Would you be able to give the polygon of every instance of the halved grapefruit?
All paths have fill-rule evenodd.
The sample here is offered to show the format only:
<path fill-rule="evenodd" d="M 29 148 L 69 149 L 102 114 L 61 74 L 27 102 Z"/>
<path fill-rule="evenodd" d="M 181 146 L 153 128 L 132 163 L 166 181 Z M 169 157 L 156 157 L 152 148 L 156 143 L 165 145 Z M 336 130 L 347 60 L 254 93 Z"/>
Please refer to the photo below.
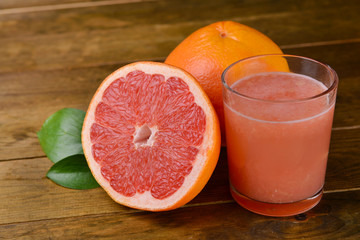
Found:
<path fill-rule="evenodd" d="M 216 165 L 219 155 L 221 142 L 218 118 L 210 101 L 201 87 L 192 76 L 183 70 L 163 63 L 149 62 L 137 62 L 120 68 L 106 78 L 102 83 L 91 100 L 84 122 L 82 133 L 82 144 L 88 164 L 95 178 L 112 199 L 121 204 L 134 208 L 152 211 L 161 211 L 174 209 L 187 203 L 199 193 L 208 181 Z"/>

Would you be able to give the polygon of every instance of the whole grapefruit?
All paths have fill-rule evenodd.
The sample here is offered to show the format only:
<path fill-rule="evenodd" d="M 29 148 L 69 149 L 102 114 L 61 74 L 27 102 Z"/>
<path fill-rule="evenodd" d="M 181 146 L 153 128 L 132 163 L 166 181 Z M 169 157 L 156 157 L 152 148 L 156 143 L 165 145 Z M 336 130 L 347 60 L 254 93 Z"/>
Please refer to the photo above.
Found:
<path fill-rule="evenodd" d="M 221 73 L 231 64 L 246 57 L 265 54 L 277 54 L 282 53 L 281 49 L 268 37 L 255 29 L 239 23 L 231 21 L 221 21 L 209 25 L 199 29 L 193 33 L 180 43 L 169 55 L 165 61 L 165 63 L 182 68 L 194 76 L 203 88 L 210 99 L 217 113 L 220 123 L 223 145 L 225 140 L 224 134 L 225 134 L 223 105 L 222 98 Z"/>

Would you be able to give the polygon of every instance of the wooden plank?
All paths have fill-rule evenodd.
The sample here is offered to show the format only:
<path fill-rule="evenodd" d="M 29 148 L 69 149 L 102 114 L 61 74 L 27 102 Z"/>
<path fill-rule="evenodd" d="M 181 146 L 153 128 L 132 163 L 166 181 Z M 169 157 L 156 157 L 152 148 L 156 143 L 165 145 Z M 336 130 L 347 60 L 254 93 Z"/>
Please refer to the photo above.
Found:
<path fill-rule="evenodd" d="M 225 14 L 226 19 L 231 19 L 248 22 L 248 21 L 259 22 L 255 25 L 260 25 L 262 29 L 269 29 L 265 20 L 282 21 L 282 18 L 301 17 L 293 20 L 293 29 L 287 28 L 291 33 L 297 33 L 306 22 L 313 21 L 315 25 L 318 20 L 322 22 L 329 21 L 342 20 L 341 25 L 344 30 L 343 35 L 338 35 L 336 39 L 346 39 L 354 35 L 346 31 L 349 22 L 345 17 L 338 16 L 347 11 L 348 17 L 353 16 L 357 18 L 356 12 L 350 9 L 359 8 L 357 0 L 348 0 L 345 5 L 341 0 L 321 1 L 313 1 L 309 0 L 288 2 L 285 4 L 280 1 L 275 2 L 270 0 L 244 1 L 242 2 L 231 0 L 218 1 L 214 0 L 203 1 L 199 0 L 185 2 L 180 0 L 147 2 L 146 0 L 143 3 L 114 5 L 95 8 L 84 9 L 80 8 L 69 9 L 69 11 L 49 11 L 48 13 L 28 14 L 1 17 L 0 22 L 6 23 L 11 20 L 13 24 L 3 24 L 3 28 L 0 36 L 13 38 L 41 34 L 49 34 L 79 31 L 114 29 L 120 27 L 113 21 L 126 20 L 127 26 L 132 27 L 139 24 L 161 25 L 165 24 L 177 25 L 186 23 L 189 26 L 188 30 L 192 31 L 204 24 L 223 19 Z M 326 15 L 327 11 L 336 13 L 331 16 Z M 315 26 L 306 28 L 313 28 L 312 32 L 316 35 Z M 132 3 L 132 0 L 117 0 L 125 2 Z M 63 24 L 65 20 L 68 24 L 59 28 Z M 86 20 L 94 19 L 101 22 L 91 21 Z M 329 31 L 330 24 L 324 30 Z M 220 11 L 212 11 L 217 8 Z M 276 25 L 277 29 L 282 25 Z M 322 38 L 326 41 L 331 39 Z M 150 18 L 146 14 L 151 14 Z M 336 25 L 340 25 L 339 21 Z M 284 32 L 281 36 L 285 36 Z M 107 2 L 106 0 L 100 2 Z"/>
<path fill-rule="evenodd" d="M 324 1 L 295 1 L 284 4 L 282 2 L 262 1 L 256 4 L 242 4 L 237 1 L 220 2 L 215 0 L 184 3 L 180 1 L 150 2 L 131 4 L 53 11 L 29 14 L 0 16 L 0 57 L 0 72 L 54 69 L 87 66 L 102 63 L 125 62 L 143 59 L 164 59 L 175 46 L 193 31 L 212 22 L 225 19 L 238 21 L 258 29 L 266 34 L 279 44 L 284 45 L 324 41 L 351 39 L 360 39 L 360 26 L 354 23 L 359 17 L 360 5 L 355 1 L 347 1 L 346 5 L 341 4 L 337 1 L 330 2 Z M 222 11 L 213 11 L 220 8 Z"/>
<path fill-rule="evenodd" d="M 47 158 L 37 158 L 35 159 L 6 161 L 0 162 L 0 224 L 19 222 L 52 218 L 57 218 L 86 215 L 91 214 L 102 214 L 118 212 L 122 214 L 130 212 L 137 212 L 137 210 L 131 209 L 120 205 L 111 200 L 104 191 L 100 188 L 88 190 L 75 190 L 64 188 L 55 184 L 45 177 L 46 173 L 52 164 Z M 232 201 L 228 188 L 226 152 L 222 152 L 222 155 L 218 165 L 211 179 L 203 191 L 189 204 L 194 205 L 202 204 L 206 202 L 213 203 L 219 201 Z M 24 206 L 26 206 L 26 210 L 24 213 Z"/>
<path fill-rule="evenodd" d="M 15 96 L 1 97 L 0 118 L 0 128 L 2 131 L 2 137 L 0 141 L 0 155 L 2 160 L 25 158 L 30 158 L 38 156 L 45 156 L 39 144 L 36 133 L 39 131 L 43 123 L 48 116 L 64 107 L 73 107 L 86 110 L 85 103 L 78 102 L 79 98 L 84 98 L 88 99 L 90 96 L 79 94 L 73 92 L 67 93 L 65 92 L 61 94 L 53 94 L 26 96 Z M 12 111 L 8 109 L 13 108 Z"/>
<path fill-rule="evenodd" d="M 60 0 L 62 1 L 54 0 L 29 0 L 25 1 L 21 0 L 2 0 L 0 3 L 0 15 L 6 14 L 25 13 L 33 12 L 46 11 L 65 9 L 70 9 L 88 7 L 94 7 L 108 5 L 112 5 L 129 3 L 136 2 L 147 1 L 145 0 Z"/>
<path fill-rule="evenodd" d="M 36 134 L 40 129 L 44 121 L 52 114 L 62 108 L 71 107 L 86 110 L 90 100 L 96 89 L 104 78 L 110 73 L 115 70 L 118 66 L 105 67 L 78 69 L 71 71 L 64 70 L 60 71 L 40 72 L 32 72 L 8 76 L 2 75 L 0 83 L 4 95 L 0 95 L 0 131 L 2 131 L 2 137 L 0 140 L 0 159 L 13 159 L 40 156 L 45 156 L 40 147 Z"/>
<path fill-rule="evenodd" d="M 355 129 L 350 129 L 338 130 L 332 131 L 331 141 L 326 175 L 325 184 L 324 188 L 326 192 L 340 191 L 344 191 L 347 189 L 360 189 L 360 167 L 359 163 L 360 149 L 360 128 Z"/>
<path fill-rule="evenodd" d="M 48 159 L 42 158 L 37 159 L 0 162 L 3 167 L 0 174 L 0 216 L 1 214 L 0 224 L 11 222 L 21 222 L 28 218 L 32 220 L 92 214 L 123 211 L 124 212 L 133 211 L 121 206 L 112 201 L 101 188 L 89 190 L 77 190 L 67 189 L 57 185 L 49 180 L 45 176 L 47 171 L 52 164 Z"/>
<path fill-rule="evenodd" d="M 103 239 L 210 239 L 306 239 L 310 238 L 319 239 L 360 239 L 360 231 L 359 227 L 360 221 L 360 191 L 353 192 L 325 194 L 320 204 L 304 215 L 279 219 L 261 216 L 248 212 L 233 202 L 231 203 L 182 208 L 174 211 L 159 213 L 140 212 L 121 214 L 92 215 L 83 217 L 76 217 L 10 224 L 0 226 L 0 234 L 3 239 L 47 239 L 51 238 L 58 239 L 86 239 L 90 238 Z"/>
<path fill-rule="evenodd" d="M 21 0 L 2 0 L 0 3 L 0 9 L 15 8 L 20 8 L 37 6 L 54 4 L 59 3 L 59 1 L 55 0 L 29 0 L 25 1 Z M 60 2 L 64 3 L 83 2 L 88 1 L 90 0 L 63 0 Z"/>
<path fill-rule="evenodd" d="M 99 214 L 118 213 L 122 214 L 137 211 L 119 205 L 113 202 L 105 193 L 101 188 L 83 191 L 67 189 L 56 185 L 44 177 L 51 164 L 47 158 L 37 158 L 35 159 L 6 161 L 0 162 L 0 224 L 57 218 L 79 216 L 91 214 Z M 325 186 L 325 192 L 331 192 L 346 191 L 349 189 L 360 189 L 360 166 L 358 163 L 358 157 L 360 153 L 360 129 L 353 130 L 344 130 L 334 131 L 333 133 Z M 200 194 L 186 206 L 211 205 L 226 202 L 233 202 L 229 193 L 229 189 L 226 153 L 226 149 L 222 149 L 218 165 L 209 182 Z M 24 213 L 24 206 L 26 206 L 26 210 Z"/>
<path fill-rule="evenodd" d="M 337 130 L 332 132 L 331 143 L 328 163 L 326 176 L 325 189 L 327 191 L 333 191 L 349 189 L 353 188 L 360 189 L 360 166 L 359 162 L 360 150 L 360 128 L 354 129 L 349 128 L 345 130 Z"/>
<path fill-rule="evenodd" d="M 38 142 L 36 134 L 47 117 L 58 110 L 65 107 L 72 107 L 86 110 L 92 96 L 103 79 L 113 71 L 125 63 L 109 65 L 45 71 L 31 71 L 15 73 L 0 73 L 0 86 L 2 90 L 0 94 L 0 131 L 2 135 L 0 142 L 0 160 L 44 156 Z M 340 77 L 340 83 L 335 114 L 334 127 L 346 127 L 360 125 L 360 100 L 358 96 L 360 89 L 360 55 L 353 49 L 360 49 L 360 42 L 334 45 L 291 49 L 286 49 L 287 53 L 309 56 L 329 64 L 335 68 Z"/>

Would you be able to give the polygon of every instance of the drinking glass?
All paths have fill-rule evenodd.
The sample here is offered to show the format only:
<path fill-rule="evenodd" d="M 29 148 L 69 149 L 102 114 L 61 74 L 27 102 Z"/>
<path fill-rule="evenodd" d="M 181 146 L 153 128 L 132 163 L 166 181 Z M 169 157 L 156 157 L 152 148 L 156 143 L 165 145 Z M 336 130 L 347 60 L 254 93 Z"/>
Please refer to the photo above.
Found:
<path fill-rule="evenodd" d="M 327 163 L 338 82 L 337 73 L 327 65 L 309 58 L 290 55 L 262 55 L 244 59 L 236 62 L 229 66 L 222 74 L 223 100 L 224 104 L 227 151 L 231 194 L 238 204 L 251 211 L 260 214 L 270 216 L 290 216 L 305 212 L 318 204 L 323 194 L 323 188 Z"/>

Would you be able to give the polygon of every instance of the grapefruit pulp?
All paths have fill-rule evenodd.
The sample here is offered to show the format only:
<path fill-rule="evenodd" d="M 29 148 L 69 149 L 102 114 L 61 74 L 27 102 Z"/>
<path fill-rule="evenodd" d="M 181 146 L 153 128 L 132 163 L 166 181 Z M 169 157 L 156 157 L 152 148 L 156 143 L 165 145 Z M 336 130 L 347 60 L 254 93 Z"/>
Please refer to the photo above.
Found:
<path fill-rule="evenodd" d="M 106 78 L 102 83 L 91 100 L 84 122 L 82 133 L 82 142 L 85 156 L 94 177 L 112 199 L 121 204 L 134 208 L 152 211 L 161 211 L 174 209 L 187 203 L 199 193 L 208 181 L 216 165 L 219 155 L 221 142 L 219 125 L 216 113 L 210 101 L 204 91 L 192 76 L 183 70 L 163 63 L 149 62 L 137 62 L 120 68 Z"/>

